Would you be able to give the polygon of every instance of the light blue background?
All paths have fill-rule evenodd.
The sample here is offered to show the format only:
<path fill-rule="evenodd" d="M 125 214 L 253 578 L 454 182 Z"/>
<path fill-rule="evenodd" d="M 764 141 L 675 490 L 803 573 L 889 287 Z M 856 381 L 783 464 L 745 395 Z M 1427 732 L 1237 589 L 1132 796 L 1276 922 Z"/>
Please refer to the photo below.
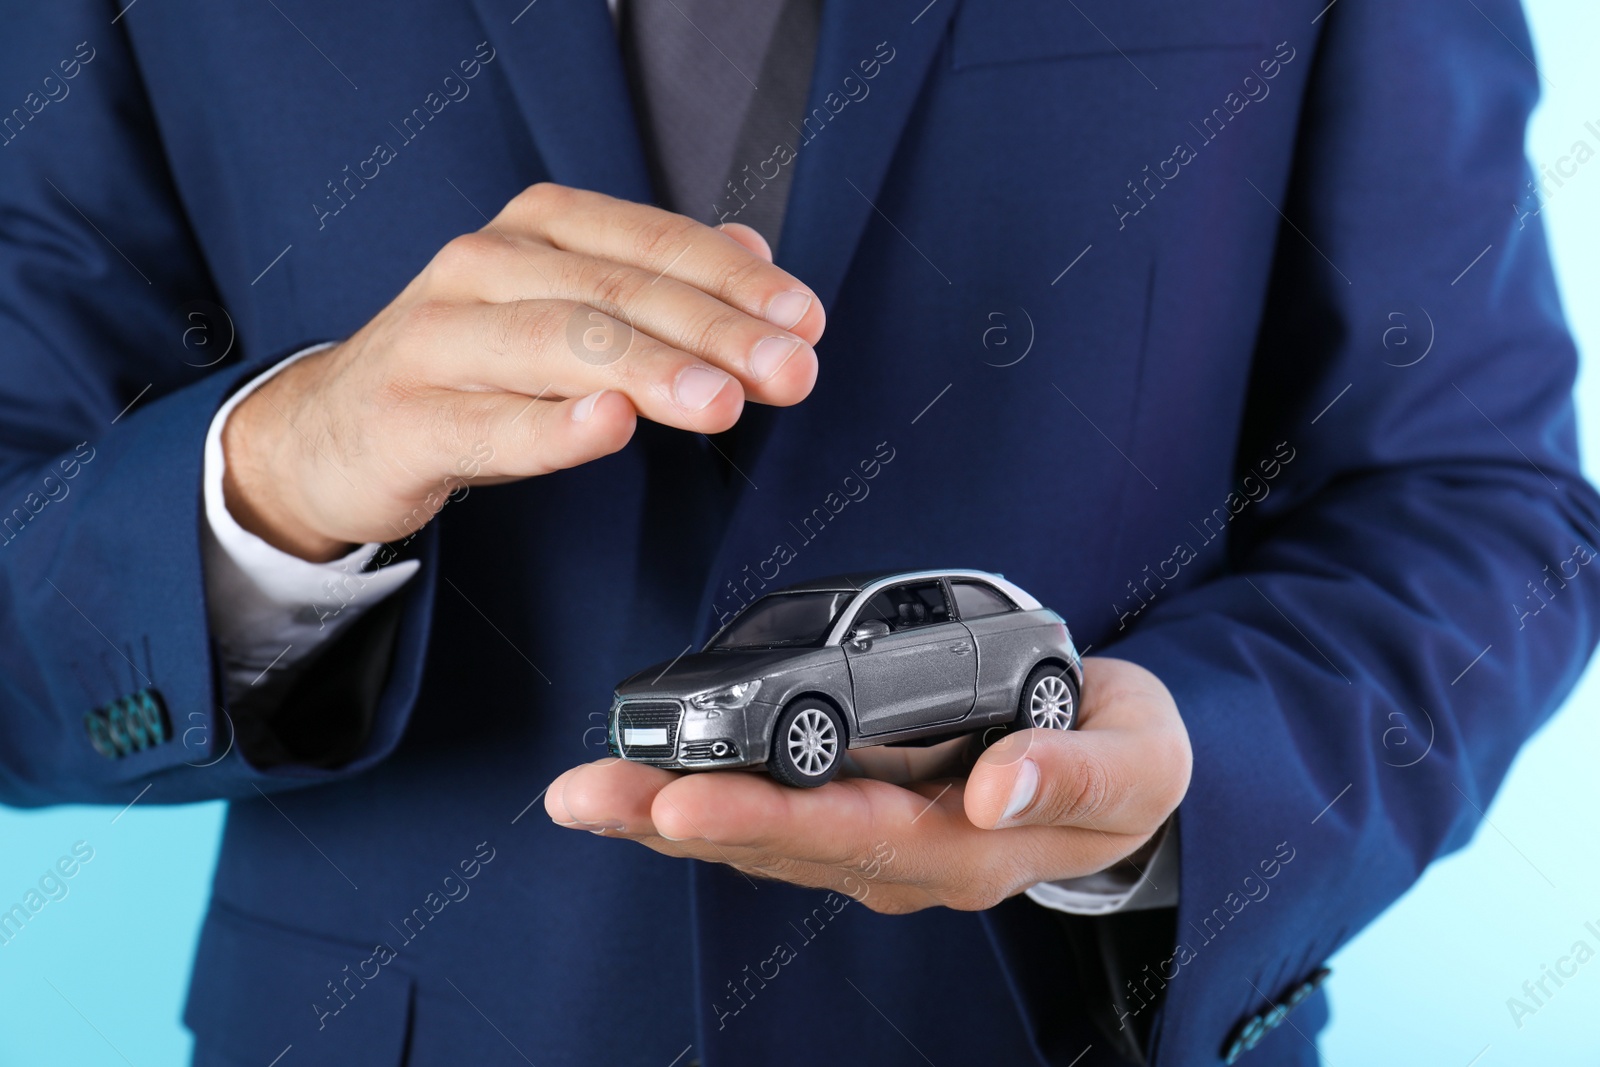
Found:
<path fill-rule="evenodd" d="M 1324 1062 L 1342 1067 L 1378 1064 L 1445 1064 L 1449 1067 L 1593 1063 L 1600 1054 L 1600 958 L 1590 962 L 1518 1029 L 1505 1002 L 1582 937 L 1599 950 L 1600 941 L 1582 928 L 1587 919 L 1600 927 L 1600 772 L 1599 672 L 1591 670 L 1563 713 L 1524 750 L 1471 846 L 1432 868 L 1415 889 L 1332 961 L 1334 1022 L 1323 1043 Z M 190 1040 L 178 1021 L 221 825 L 220 803 L 177 809 L 71 807 L 31 813 L 0 809 L 0 903 L 16 901 L 75 841 L 88 841 L 95 856 L 69 883 L 69 896 L 46 906 L 0 954 L 0 1067 L 43 1064 L 158 1066 L 186 1063 Z M 1533 163 L 1553 165 L 1580 138 L 1599 151 L 1600 140 L 1584 123 L 1600 124 L 1600 7 L 1591 0 L 1529 0 L 1545 95 L 1529 138 Z M 1588 469 L 1600 467 L 1600 160 L 1592 160 L 1554 193 L 1544 210 L 1569 316 L 1589 361 L 1579 384 Z M 1401 0 L 1339 0 L 1345 3 L 1405 2 Z"/>

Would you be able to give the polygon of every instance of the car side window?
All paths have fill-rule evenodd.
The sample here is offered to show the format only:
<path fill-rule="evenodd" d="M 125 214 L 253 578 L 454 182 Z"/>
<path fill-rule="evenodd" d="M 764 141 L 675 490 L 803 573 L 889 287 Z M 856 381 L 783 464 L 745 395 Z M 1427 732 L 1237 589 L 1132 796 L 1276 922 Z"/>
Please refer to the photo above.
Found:
<path fill-rule="evenodd" d="M 1008 612 L 1015 609 L 1015 605 L 1001 593 L 985 583 L 968 580 L 952 580 L 951 587 L 961 619 L 974 619 Z"/>
<path fill-rule="evenodd" d="M 883 621 L 892 632 L 952 621 L 949 605 L 939 581 L 927 581 L 893 586 L 878 593 L 869 600 L 855 620 L 856 625 L 869 620 Z"/>

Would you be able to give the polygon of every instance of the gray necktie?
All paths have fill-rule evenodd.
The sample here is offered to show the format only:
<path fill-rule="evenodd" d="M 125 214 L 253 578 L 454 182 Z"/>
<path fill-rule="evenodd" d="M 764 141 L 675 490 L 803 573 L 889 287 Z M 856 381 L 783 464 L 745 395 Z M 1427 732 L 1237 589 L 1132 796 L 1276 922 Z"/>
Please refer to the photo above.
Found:
<path fill-rule="evenodd" d="M 622 42 L 652 175 L 664 207 L 712 225 L 736 221 L 755 228 L 776 249 L 799 143 L 795 130 L 803 115 L 817 43 L 821 0 L 624 0 L 621 23 Z"/>
<path fill-rule="evenodd" d="M 622 0 L 621 41 L 649 166 L 661 206 L 710 224 L 735 221 L 751 226 L 777 248 L 794 164 L 788 153 L 774 153 L 780 143 L 799 150 L 799 134 L 815 53 L 821 0 Z M 670 655 L 701 624 L 697 605 L 742 476 L 727 457 L 740 452 L 738 436 L 759 417 L 749 407 L 738 425 L 715 444 L 703 435 L 678 433 L 641 419 L 633 447 L 643 454 L 648 480 L 633 605 L 627 616 L 628 647 Z"/>

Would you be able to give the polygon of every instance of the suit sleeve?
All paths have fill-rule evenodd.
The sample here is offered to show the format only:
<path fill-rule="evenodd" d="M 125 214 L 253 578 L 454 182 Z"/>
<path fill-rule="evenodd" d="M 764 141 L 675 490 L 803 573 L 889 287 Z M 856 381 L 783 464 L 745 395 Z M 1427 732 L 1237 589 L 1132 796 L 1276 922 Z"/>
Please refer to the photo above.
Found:
<path fill-rule="evenodd" d="M 243 757 L 219 687 L 201 560 L 203 449 L 210 420 L 233 388 L 287 352 L 214 355 L 225 339 L 206 349 L 192 329 L 227 331 L 227 321 L 162 154 L 135 60 L 108 4 L 48 6 L 12 22 L 0 40 L 0 69 L 25 73 L 37 82 L 0 136 L 0 505 L 0 802 L 27 806 L 63 802 L 172 802 L 245 795 L 353 774 L 383 758 L 397 744 L 415 694 L 431 602 L 430 582 L 413 582 L 382 633 L 381 677 L 367 667 L 334 680 L 328 691 L 365 694 L 371 705 L 353 712 L 363 730 L 338 767 L 286 762 L 265 770 Z M 417 540 L 426 568 L 432 547 L 425 534 Z"/>
<path fill-rule="evenodd" d="M 1515 2 L 1343 4 L 1328 13 L 1304 108 L 1298 154 L 1286 189 L 1267 189 L 1302 233 L 1284 225 L 1241 439 L 1241 470 L 1287 442 L 1296 478 L 1241 518 L 1230 543 L 1231 573 L 1155 607 L 1110 651 L 1150 668 L 1172 689 L 1194 742 L 1194 780 L 1180 819 L 1182 866 L 1177 941 L 1163 970 L 1166 1003 L 1156 1023 L 1156 1063 L 1220 1049 L 1237 1022 L 1282 997 L 1413 884 L 1427 864 L 1469 841 L 1520 746 L 1565 699 L 1594 649 L 1600 617 L 1600 503 L 1579 469 L 1572 390 L 1576 367 L 1539 221 L 1513 206 L 1529 200 L 1524 127 L 1539 90 L 1531 42 Z M 1247 903 L 1253 885 L 1272 895 Z"/>
<path fill-rule="evenodd" d="M 1237 459 L 1241 478 L 1263 459 L 1293 455 L 1270 494 L 1231 523 L 1224 574 L 1154 602 L 1105 653 L 1145 665 L 1170 687 L 1192 738 L 1195 772 L 1179 818 L 1181 882 L 1175 936 L 1128 975 L 1119 1022 L 1150 1028 L 1154 1063 L 1217 1063 L 1247 1021 L 1314 975 L 1322 962 L 1403 894 L 1429 863 L 1469 841 L 1518 749 L 1562 702 L 1590 657 L 1600 622 L 1600 504 L 1579 470 L 1572 391 L 1576 368 L 1522 154 L 1526 121 L 1539 91 L 1532 46 L 1515 2 L 1340 4 L 1325 14 L 1311 67 L 1294 161 L 1284 181 L 1254 181 L 1284 215 Z M 1287 1019 L 1314 1033 L 1313 1009 Z"/>

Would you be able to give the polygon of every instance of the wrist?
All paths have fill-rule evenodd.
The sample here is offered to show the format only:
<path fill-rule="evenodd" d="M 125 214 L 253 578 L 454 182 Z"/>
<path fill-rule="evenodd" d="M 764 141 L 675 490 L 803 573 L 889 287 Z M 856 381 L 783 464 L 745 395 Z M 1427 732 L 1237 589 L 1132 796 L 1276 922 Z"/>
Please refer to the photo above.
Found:
<path fill-rule="evenodd" d="M 225 506 L 240 527 L 277 549 L 311 562 L 327 562 L 348 554 L 353 543 L 323 532 L 305 517 L 312 512 L 299 500 L 305 481 L 295 470 L 306 443 L 295 422 L 288 386 L 320 353 L 297 362 L 267 381 L 230 412 L 220 434 L 224 457 L 222 487 Z"/>

